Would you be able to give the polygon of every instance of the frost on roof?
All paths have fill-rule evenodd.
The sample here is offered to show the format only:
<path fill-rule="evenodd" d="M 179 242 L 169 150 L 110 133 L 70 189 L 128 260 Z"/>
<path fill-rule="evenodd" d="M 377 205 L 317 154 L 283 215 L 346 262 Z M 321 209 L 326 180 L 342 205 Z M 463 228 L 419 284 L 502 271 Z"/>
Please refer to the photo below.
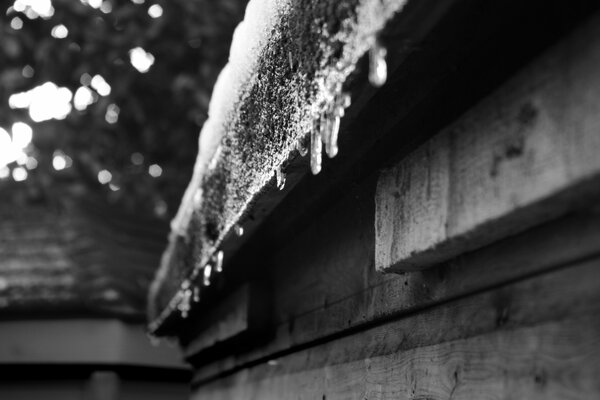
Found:
<path fill-rule="evenodd" d="M 329 1 L 251 0 L 247 7 L 244 21 L 236 29 L 230 51 L 229 63 L 222 71 L 214 88 L 209 110 L 209 117 L 200 134 L 200 146 L 193 176 L 172 225 L 170 244 L 165 252 L 150 294 L 149 317 L 156 323 L 179 307 L 191 291 L 190 286 L 200 285 L 196 278 L 202 275 L 201 271 L 216 253 L 221 242 L 278 170 L 296 153 L 299 141 L 304 143 L 310 136 L 314 121 L 319 121 L 341 94 L 343 84 L 354 70 L 359 59 L 376 44 L 376 37 L 391 17 L 402 8 L 407 0 L 333 0 Z"/>

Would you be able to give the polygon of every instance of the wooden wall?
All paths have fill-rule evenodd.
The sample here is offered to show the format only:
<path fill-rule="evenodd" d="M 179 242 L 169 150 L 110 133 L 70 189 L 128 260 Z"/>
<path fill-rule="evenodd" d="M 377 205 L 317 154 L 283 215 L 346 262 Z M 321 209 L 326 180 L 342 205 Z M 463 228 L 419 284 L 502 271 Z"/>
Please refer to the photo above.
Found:
<path fill-rule="evenodd" d="M 348 188 L 343 198 L 315 217 L 305 230 L 289 233 L 287 244 L 264 255 L 264 279 L 271 282 L 272 331 L 254 346 L 229 355 L 197 362 L 193 399 L 567 399 L 598 399 L 600 395 L 600 211 L 597 204 L 600 114 L 596 112 L 600 98 L 600 52 L 600 19 L 594 18 L 565 39 L 458 120 L 451 144 L 440 133 L 418 151 L 460 147 L 460 173 L 446 176 L 448 185 L 456 184 L 461 198 L 449 219 L 459 224 L 493 219 L 502 223 L 460 233 L 461 247 L 435 254 L 435 247 L 449 217 L 436 218 L 436 209 L 418 208 L 428 200 L 415 197 L 409 205 L 419 212 L 401 217 L 389 210 L 406 205 L 405 193 L 427 187 L 426 174 L 411 174 L 411 168 L 420 168 L 423 157 L 409 157 L 382 175 Z M 503 165 L 506 184 L 515 185 L 505 199 L 506 188 L 476 175 L 482 171 L 489 175 L 489 164 L 476 155 L 494 155 L 493 147 L 524 133 L 528 150 L 524 161 L 509 160 Z M 520 124 L 505 124 L 506 110 L 520 110 L 532 102 L 538 107 L 541 123 L 525 133 Z M 428 251 L 427 263 L 411 269 L 416 271 L 389 274 L 376 273 L 375 260 L 383 271 L 421 252 Z M 406 238 L 402 232 L 427 245 L 384 255 L 382 242 L 388 249 Z M 398 191 L 398 170 L 408 171 L 404 189 Z M 503 216 L 511 216 L 511 229 L 503 228 Z M 539 193 L 524 200 L 513 193 Z M 549 197 L 553 206 L 548 213 L 538 207 L 546 205 Z M 504 200 L 489 203 L 495 193 Z M 512 214 L 525 204 L 524 214 Z"/>

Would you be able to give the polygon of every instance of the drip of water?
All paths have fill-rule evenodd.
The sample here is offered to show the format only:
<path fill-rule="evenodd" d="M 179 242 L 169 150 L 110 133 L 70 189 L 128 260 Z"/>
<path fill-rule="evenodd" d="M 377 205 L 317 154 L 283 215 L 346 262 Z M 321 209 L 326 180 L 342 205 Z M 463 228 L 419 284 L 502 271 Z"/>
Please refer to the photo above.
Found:
<path fill-rule="evenodd" d="M 193 290 L 193 299 L 192 299 L 194 303 L 198 303 L 200 300 L 200 288 L 197 286 L 195 286 Z"/>
<path fill-rule="evenodd" d="M 244 232 L 244 228 L 241 225 L 237 224 L 234 227 L 234 231 L 237 236 L 239 237 L 243 236 Z"/>
<path fill-rule="evenodd" d="M 211 282 L 212 266 L 209 264 L 208 264 L 204 267 L 203 276 L 203 285 L 206 286 L 210 286 Z"/>
<path fill-rule="evenodd" d="M 215 273 L 221 273 L 222 271 L 224 254 L 222 250 L 220 250 L 216 253 L 215 260 L 215 265 L 214 269 Z"/>
<path fill-rule="evenodd" d="M 279 190 L 283 190 L 285 186 L 286 180 L 286 176 L 284 172 L 282 170 L 280 165 L 275 171 L 276 179 L 276 183 L 277 187 Z"/>
<path fill-rule="evenodd" d="M 369 52 L 369 80 L 372 85 L 376 87 L 380 87 L 386 82 L 387 78 L 387 66 L 386 59 L 387 51 L 377 40 L 374 45 Z"/>
<path fill-rule="evenodd" d="M 311 145 L 310 154 L 311 170 L 314 175 L 316 175 L 321 171 L 322 165 L 322 142 L 321 131 L 318 119 L 313 122 L 313 128 L 311 132 Z"/>

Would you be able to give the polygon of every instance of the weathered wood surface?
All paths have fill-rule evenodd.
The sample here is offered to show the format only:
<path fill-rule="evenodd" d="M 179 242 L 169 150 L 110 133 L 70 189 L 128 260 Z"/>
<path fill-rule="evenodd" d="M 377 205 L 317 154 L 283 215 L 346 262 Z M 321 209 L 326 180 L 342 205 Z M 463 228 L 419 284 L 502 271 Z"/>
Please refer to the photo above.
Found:
<path fill-rule="evenodd" d="M 230 376 L 203 385 L 196 389 L 193 398 L 228 399 L 390 399 L 394 398 L 421 399 L 516 399 L 596 399 L 600 394 L 600 301 L 600 259 L 596 258 L 548 273 L 450 302 L 362 332 L 318 345 L 238 372 Z"/>
<path fill-rule="evenodd" d="M 282 248 L 279 261 L 283 262 L 287 254 L 286 274 L 275 263 L 274 270 L 283 272 L 275 280 L 273 309 L 275 321 L 273 340 L 249 351 L 226 357 L 198 368 L 195 374 L 195 381 L 210 380 L 219 375 L 325 340 L 331 340 L 346 332 L 356 330 L 376 322 L 415 312 L 424 308 L 552 269 L 562 265 L 600 253 L 600 215 L 591 210 L 550 223 L 425 271 L 412 272 L 401 276 L 375 274 L 371 259 L 373 252 L 372 213 L 365 203 L 348 200 L 335 208 L 337 212 L 321 219 L 315 226 L 298 236 L 292 245 Z M 325 233 L 336 245 L 323 240 Z M 355 218 L 343 218 L 350 214 Z"/>
<path fill-rule="evenodd" d="M 269 342 L 251 350 L 222 358 L 199 368 L 196 372 L 196 381 L 201 382 L 232 371 L 336 337 L 386 319 L 393 318 L 472 293 L 481 291 L 599 253 L 600 249 L 600 216 L 592 210 L 583 211 L 506 239 L 479 251 L 464 255 L 430 269 L 397 276 L 377 274 L 373 266 L 374 250 L 374 183 L 367 182 L 363 186 L 350 186 L 344 199 L 334 204 L 322 214 L 312 216 L 312 223 L 305 229 L 291 235 L 287 243 L 264 257 L 261 267 L 267 270 L 268 277 L 274 284 L 273 310 L 274 314 L 273 337 Z"/>
<path fill-rule="evenodd" d="M 249 285 L 244 285 L 210 310 L 195 318 L 197 322 L 193 328 L 194 335 L 187 339 L 191 341 L 185 347 L 185 357 L 188 358 L 217 344 L 236 337 L 250 329 L 250 311 L 249 307 L 251 302 Z M 182 334 L 184 337 L 189 335 Z"/>
<path fill-rule="evenodd" d="M 600 194 L 600 26 L 600 18 L 596 16 L 500 89 L 469 111 L 455 123 L 433 138 L 393 168 L 383 172 L 380 178 L 376 198 L 376 268 L 381 271 L 405 271 L 425 268 L 561 215 Z"/>

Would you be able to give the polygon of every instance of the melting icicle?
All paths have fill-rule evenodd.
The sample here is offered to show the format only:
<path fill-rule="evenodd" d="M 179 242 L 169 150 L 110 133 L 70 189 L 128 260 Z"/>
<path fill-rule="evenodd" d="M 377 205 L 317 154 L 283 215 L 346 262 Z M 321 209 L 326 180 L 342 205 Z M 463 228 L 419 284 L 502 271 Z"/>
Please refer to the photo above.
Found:
<path fill-rule="evenodd" d="M 319 127 L 320 125 L 321 138 L 322 142 L 325 146 L 326 149 L 330 141 L 331 127 L 331 120 L 329 115 L 329 111 L 323 111 L 320 118 L 320 122 Z"/>
<path fill-rule="evenodd" d="M 284 172 L 282 170 L 280 165 L 275 171 L 276 179 L 276 183 L 277 187 L 279 190 L 283 190 L 285 186 L 286 181 L 286 177 Z"/>
<path fill-rule="evenodd" d="M 329 117 L 331 118 L 329 126 L 329 139 L 326 145 L 326 152 L 329 158 L 333 158 L 337 155 L 339 150 L 338 147 L 338 137 L 340 125 L 340 117 L 335 112 Z"/>
<path fill-rule="evenodd" d="M 348 108 L 351 104 L 351 97 L 348 93 L 344 93 L 341 95 L 341 99 L 340 103 L 343 108 Z"/>
<path fill-rule="evenodd" d="M 216 273 L 221 273 L 222 271 L 224 254 L 222 250 L 221 250 L 217 252 L 215 258 L 215 267 L 214 269 Z"/>
<path fill-rule="evenodd" d="M 322 141 L 321 132 L 318 119 L 313 122 L 313 128 L 311 132 L 311 147 L 310 152 L 311 170 L 314 175 L 316 175 L 321 171 L 322 163 Z"/>
<path fill-rule="evenodd" d="M 192 299 L 194 303 L 198 303 L 200 300 L 200 288 L 197 286 L 195 286 L 193 290 L 193 299 Z"/>
<path fill-rule="evenodd" d="M 182 319 L 183 318 L 187 318 L 191 307 L 192 290 L 188 288 L 183 291 L 181 300 L 177 307 L 181 314 Z"/>
<path fill-rule="evenodd" d="M 244 228 L 241 225 L 237 224 L 234 227 L 234 231 L 237 236 L 239 237 L 243 236 L 244 232 Z"/>
<path fill-rule="evenodd" d="M 380 87 L 386 82 L 387 76 L 387 66 L 386 59 L 387 51 L 377 40 L 374 45 L 369 52 L 369 80 L 372 85 L 376 87 Z"/>
<path fill-rule="evenodd" d="M 203 285 L 206 286 L 210 286 L 211 281 L 212 267 L 210 264 L 208 264 L 204 267 L 203 278 Z"/>

